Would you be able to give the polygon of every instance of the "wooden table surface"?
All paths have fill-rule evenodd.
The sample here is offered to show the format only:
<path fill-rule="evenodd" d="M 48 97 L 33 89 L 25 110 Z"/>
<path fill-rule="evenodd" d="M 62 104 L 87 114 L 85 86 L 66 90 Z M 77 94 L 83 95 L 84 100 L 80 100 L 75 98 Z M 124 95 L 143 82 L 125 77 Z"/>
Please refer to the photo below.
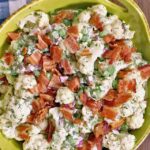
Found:
<path fill-rule="evenodd" d="M 149 23 L 150 26 L 150 0 L 136 0 L 136 1 L 141 8 L 145 14 Z M 150 150 L 150 134 L 149 136 L 143 143 L 138 150 Z"/>

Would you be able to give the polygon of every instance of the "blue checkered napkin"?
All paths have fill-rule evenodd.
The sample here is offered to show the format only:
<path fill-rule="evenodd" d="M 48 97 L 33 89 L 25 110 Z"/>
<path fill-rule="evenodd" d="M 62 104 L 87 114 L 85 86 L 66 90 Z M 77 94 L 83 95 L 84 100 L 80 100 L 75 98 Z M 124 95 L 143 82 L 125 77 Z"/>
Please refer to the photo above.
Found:
<path fill-rule="evenodd" d="M 30 1 L 32 0 L 0 0 L 0 23 L 1 23 L 11 14 L 21 7 L 26 4 Z"/>

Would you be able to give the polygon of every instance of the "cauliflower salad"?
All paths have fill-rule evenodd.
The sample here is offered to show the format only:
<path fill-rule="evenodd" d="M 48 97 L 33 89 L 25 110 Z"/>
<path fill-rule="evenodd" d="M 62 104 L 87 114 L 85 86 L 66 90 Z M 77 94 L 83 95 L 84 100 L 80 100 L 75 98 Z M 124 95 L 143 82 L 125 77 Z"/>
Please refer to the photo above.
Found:
<path fill-rule="evenodd" d="M 23 150 L 101 150 L 104 148 L 111 150 L 132 150 L 134 146 L 136 139 L 129 131 L 139 129 L 144 124 L 144 114 L 147 103 L 145 99 L 146 84 L 150 76 L 150 66 L 137 51 L 132 42 L 134 33 L 127 24 L 116 16 L 109 13 L 103 5 L 95 5 L 86 9 L 68 9 L 58 10 L 47 14 L 41 11 L 35 11 L 19 22 L 17 31 L 8 33 L 9 45 L 0 60 L 0 130 L 7 138 L 22 142 Z"/>

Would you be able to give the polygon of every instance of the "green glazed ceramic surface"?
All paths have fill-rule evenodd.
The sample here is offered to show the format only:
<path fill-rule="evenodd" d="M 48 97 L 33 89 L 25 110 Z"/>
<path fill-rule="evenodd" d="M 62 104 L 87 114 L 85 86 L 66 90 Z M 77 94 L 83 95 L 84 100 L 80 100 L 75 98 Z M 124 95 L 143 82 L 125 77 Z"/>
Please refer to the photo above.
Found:
<path fill-rule="evenodd" d="M 35 10 L 41 10 L 45 12 L 48 12 L 54 10 L 58 8 L 64 8 L 68 7 L 77 8 L 85 8 L 92 5 L 97 4 L 102 4 L 106 6 L 109 12 L 118 15 L 120 19 L 124 20 L 129 24 L 130 24 L 132 30 L 135 30 L 136 32 L 134 39 L 134 43 L 135 45 L 142 54 L 144 58 L 145 59 L 150 62 L 150 33 L 149 26 L 142 12 L 137 5 L 133 0 L 117 0 L 125 7 L 121 7 L 113 3 L 108 0 L 33 0 L 33 2 L 20 9 L 17 13 L 14 14 L 1 25 L 0 30 L 0 55 L 3 55 L 2 54 L 7 47 L 6 39 L 7 37 L 7 33 L 13 31 L 17 29 L 17 25 L 18 21 L 28 15 L 31 12 Z M 136 136 L 136 144 L 134 149 L 138 148 L 138 147 L 148 135 L 150 131 L 150 83 L 149 81 L 147 88 L 147 96 L 146 96 L 148 103 L 147 108 L 145 114 L 145 121 L 144 125 L 139 129 L 131 132 Z M 10 140 L 6 139 L 0 132 L 0 150 L 21 150 L 22 148 L 21 143 L 15 142 L 14 140 Z"/>

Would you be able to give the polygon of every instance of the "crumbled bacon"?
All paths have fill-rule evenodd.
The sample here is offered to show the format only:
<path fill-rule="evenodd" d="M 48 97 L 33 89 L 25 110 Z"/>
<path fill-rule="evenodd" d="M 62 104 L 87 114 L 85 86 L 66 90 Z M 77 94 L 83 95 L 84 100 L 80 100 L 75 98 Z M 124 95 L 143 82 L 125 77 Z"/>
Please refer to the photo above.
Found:
<path fill-rule="evenodd" d="M 77 37 L 79 33 L 78 29 L 79 28 L 75 25 L 73 26 L 68 27 L 67 32 L 67 34 L 72 36 L 76 38 Z"/>
<path fill-rule="evenodd" d="M 146 79 L 150 78 L 150 65 L 148 64 L 143 66 L 142 66 L 137 69 L 140 71 L 140 72 L 143 79 Z"/>
<path fill-rule="evenodd" d="M 71 53 L 76 53 L 79 49 L 79 45 L 76 39 L 71 35 L 70 35 L 65 39 L 64 43 L 66 47 L 70 52 Z"/>
<path fill-rule="evenodd" d="M 3 57 L 5 62 L 6 62 L 7 65 L 12 65 L 13 61 L 14 63 L 14 59 L 15 59 L 13 54 L 9 52 L 10 53 L 5 53 Z"/>
<path fill-rule="evenodd" d="M 68 19 L 69 20 L 73 19 L 74 15 L 74 12 L 70 10 L 60 10 L 62 11 L 58 12 L 59 13 L 55 15 L 53 19 L 54 21 L 54 23 L 62 23 L 64 19 Z"/>
<path fill-rule="evenodd" d="M 79 89 L 80 85 L 80 81 L 78 77 L 73 77 L 72 79 L 67 81 L 66 84 L 69 89 L 74 92 L 75 92 Z"/>
<path fill-rule="evenodd" d="M 63 59 L 61 62 L 61 66 L 64 70 L 64 74 L 67 75 L 73 74 L 72 73 L 72 67 L 70 63 L 67 59 Z"/>
<path fill-rule="evenodd" d="M 62 55 L 62 49 L 59 47 L 54 45 L 54 47 L 53 45 L 50 49 L 51 59 L 55 62 L 59 63 L 61 61 Z"/>
<path fill-rule="evenodd" d="M 97 13 L 93 13 L 91 17 L 89 23 L 90 21 L 90 24 L 94 26 L 101 31 L 103 31 L 103 23 L 101 22 L 100 17 Z"/>
<path fill-rule="evenodd" d="M 115 41 L 115 37 L 113 35 L 109 34 L 105 36 L 104 37 L 104 41 L 108 44 Z"/>
<path fill-rule="evenodd" d="M 124 124 L 125 120 L 126 119 L 121 119 L 116 121 L 115 121 L 110 124 L 112 130 L 118 129 L 119 128 Z"/>
<path fill-rule="evenodd" d="M 42 54 L 39 52 L 35 52 L 26 58 L 26 62 L 33 65 L 39 65 L 40 61 L 42 57 Z"/>
<path fill-rule="evenodd" d="M 101 114 L 102 117 L 107 118 L 113 120 L 114 120 L 117 115 L 117 110 L 116 112 L 115 108 L 109 107 L 104 105 L 102 110 L 100 114 Z"/>
<path fill-rule="evenodd" d="M 8 32 L 8 36 L 12 42 L 13 41 L 19 39 L 21 35 L 21 33 L 14 32 L 10 32 L 9 34 Z"/>
<path fill-rule="evenodd" d="M 38 43 L 36 45 L 39 50 L 44 50 L 42 49 L 48 48 L 48 44 L 43 40 L 41 35 L 38 34 Z"/>

